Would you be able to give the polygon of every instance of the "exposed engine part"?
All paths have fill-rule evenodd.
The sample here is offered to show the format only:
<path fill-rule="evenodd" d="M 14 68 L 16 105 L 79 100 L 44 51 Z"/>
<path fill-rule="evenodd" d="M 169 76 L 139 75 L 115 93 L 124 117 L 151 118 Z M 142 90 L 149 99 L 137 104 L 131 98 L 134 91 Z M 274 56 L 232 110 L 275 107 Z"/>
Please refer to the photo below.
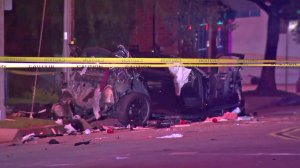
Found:
<path fill-rule="evenodd" d="M 103 95 L 103 97 L 101 102 L 109 104 L 113 104 L 115 103 L 113 93 L 113 89 L 111 85 L 107 85 L 104 90 L 103 93 L 102 97 Z"/>
<path fill-rule="evenodd" d="M 95 89 L 93 99 L 93 112 L 96 119 L 99 119 L 101 117 L 100 104 L 101 96 L 102 94 L 100 88 L 96 88 L 98 89 Z"/>

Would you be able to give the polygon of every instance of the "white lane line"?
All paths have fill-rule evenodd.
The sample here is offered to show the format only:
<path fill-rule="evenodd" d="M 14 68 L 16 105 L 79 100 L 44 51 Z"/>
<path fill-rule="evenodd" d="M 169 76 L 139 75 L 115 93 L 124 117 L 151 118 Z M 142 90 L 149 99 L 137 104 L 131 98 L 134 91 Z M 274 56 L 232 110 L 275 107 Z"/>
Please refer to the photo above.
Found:
<path fill-rule="evenodd" d="M 70 164 L 66 163 L 67 164 L 56 164 L 46 165 L 49 167 L 54 167 L 67 166 L 74 166 L 74 164 Z"/>
<path fill-rule="evenodd" d="M 225 155 L 229 156 L 228 155 L 234 156 L 238 155 L 236 156 L 300 156 L 300 153 L 207 153 L 191 152 L 173 152 L 168 154 L 172 156 L 177 156 L 179 155 L 184 156 L 184 155 L 188 156 L 195 155 Z"/>
<path fill-rule="evenodd" d="M 189 156 L 199 154 L 196 152 L 174 152 L 170 153 L 170 155 L 174 155 L 179 156 L 177 155 L 184 156 Z"/>
<path fill-rule="evenodd" d="M 260 156 L 300 156 L 300 153 L 255 153 L 251 154 L 243 154 L 245 155 Z"/>

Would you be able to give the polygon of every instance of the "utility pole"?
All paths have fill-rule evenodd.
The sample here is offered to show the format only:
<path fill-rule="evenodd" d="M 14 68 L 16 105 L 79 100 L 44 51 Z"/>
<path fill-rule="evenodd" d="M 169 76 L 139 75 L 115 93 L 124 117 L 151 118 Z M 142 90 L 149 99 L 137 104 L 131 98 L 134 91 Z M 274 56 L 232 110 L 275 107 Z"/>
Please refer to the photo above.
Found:
<path fill-rule="evenodd" d="M 0 68 L 0 102 L 0 120 L 2 120 L 6 118 L 5 100 L 5 90 L 4 86 L 5 80 L 4 72 L 4 68 Z M 4 0 L 0 0 L 0 56 L 4 56 Z"/>
<path fill-rule="evenodd" d="M 73 0 L 64 0 L 64 22 L 63 43 L 63 55 L 64 57 L 68 57 L 70 53 L 69 46 L 70 41 L 71 41 L 74 36 L 73 34 L 74 30 L 74 16 L 75 10 L 74 12 L 75 1 Z M 64 68 L 63 70 L 65 77 L 64 82 L 68 82 L 70 77 L 70 69 L 68 68 Z"/>

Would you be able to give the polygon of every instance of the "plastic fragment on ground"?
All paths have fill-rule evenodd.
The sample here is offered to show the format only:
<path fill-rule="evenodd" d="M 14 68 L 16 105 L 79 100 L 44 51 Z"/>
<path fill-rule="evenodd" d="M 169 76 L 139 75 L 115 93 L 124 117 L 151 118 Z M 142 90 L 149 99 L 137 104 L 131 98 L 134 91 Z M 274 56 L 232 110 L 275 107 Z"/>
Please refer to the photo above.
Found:
<path fill-rule="evenodd" d="M 238 107 L 236 107 L 233 111 L 232 109 L 232 113 L 238 114 L 241 113 L 241 109 Z"/>
<path fill-rule="evenodd" d="M 182 134 L 178 134 L 174 133 L 176 134 L 165 135 L 167 136 L 156 137 L 162 139 L 168 139 L 177 138 L 181 138 L 184 136 Z"/>
<path fill-rule="evenodd" d="M 55 139 L 50 139 L 52 140 L 48 141 L 48 144 L 59 144 L 59 142 Z"/>
<path fill-rule="evenodd" d="M 58 119 L 54 122 L 59 125 L 63 125 L 63 120 L 62 119 Z"/>
<path fill-rule="evenodd" d="M 237 120 L 238 121 L 251 121 L 253 117 L 247 116 L 240 116 L 242 117 L 238 117 Z"/>
<path fill-rule="evenodd" d="M 32 141 L 35 139 L 35 133 L 30 133 L 32 134 L 28 134 L 22 137 L 22 142 L 23 144 L 27 142 Z"/>
<path fill-rule="evenodd" d="M 90 142 L 91 140 L 87 141 L 86 141 L 75 143 L 74 146 L 86 145 L 90 144 Z"/>
<path fill-rule="evenodd" d="M 77 131 L 75 129 L 71 124 L 68 124 L 64 126 L 64 128 L 68 134 L 70 134 Z"/>
<path fill-rule="evenodd" d="M 87 135 L 90 135 L 91 134 L 91 130 L 90 129 L 87 129 L 83 132 Z"/>

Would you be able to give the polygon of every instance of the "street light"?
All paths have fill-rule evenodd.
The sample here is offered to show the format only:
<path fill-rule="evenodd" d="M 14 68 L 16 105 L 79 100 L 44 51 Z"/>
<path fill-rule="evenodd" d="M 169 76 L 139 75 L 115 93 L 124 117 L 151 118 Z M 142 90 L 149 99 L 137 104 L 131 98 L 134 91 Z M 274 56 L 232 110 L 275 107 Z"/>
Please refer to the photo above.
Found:
<path fill-rule="evenodd" d="M 291 32 L 295 31 L 298 25 L 298 21 L 289 21 L 288 23 L 286 35 L 286 60 L 288 60 L 288 56 L 289 44 L 289 36 Z M 285 70 L 285 91 L 288 91 L 288 67 L 286 67 Z M 296 83 L 297 88 L 296 88 L 298 93 L 299 92 L 300 90 L 300 72 L 299 70 L 299 75 L 298 79 Z M 298 84 L 299 86 L 299 91 L 298 90 Z"/>

